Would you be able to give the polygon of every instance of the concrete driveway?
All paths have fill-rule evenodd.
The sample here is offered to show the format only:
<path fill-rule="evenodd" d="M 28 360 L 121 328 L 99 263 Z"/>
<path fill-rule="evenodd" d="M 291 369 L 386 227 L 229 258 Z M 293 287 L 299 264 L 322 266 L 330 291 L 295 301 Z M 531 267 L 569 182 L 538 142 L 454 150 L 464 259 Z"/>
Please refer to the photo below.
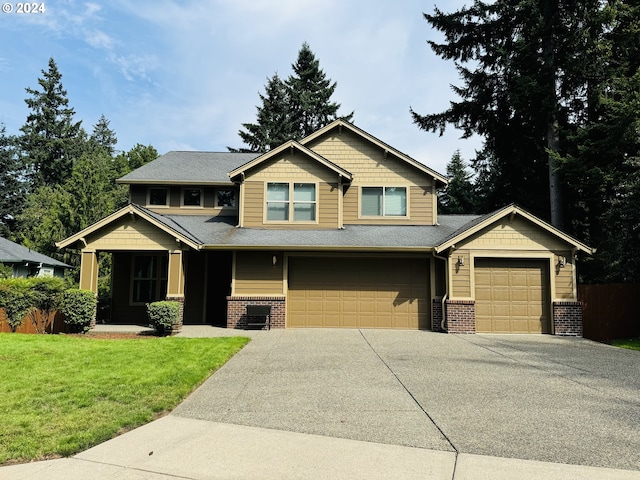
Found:
<path fill-rule="evenodd" d="M 254 340 L 173 412 L 174 416 L 273 429 L 453 452 L 632 470 L 640 470 L 640 352 L 624 350 L 581 339 L 522 335 L 448 335 L 418 331 L 360 330 L 276 330 L 250 333 Z"/>

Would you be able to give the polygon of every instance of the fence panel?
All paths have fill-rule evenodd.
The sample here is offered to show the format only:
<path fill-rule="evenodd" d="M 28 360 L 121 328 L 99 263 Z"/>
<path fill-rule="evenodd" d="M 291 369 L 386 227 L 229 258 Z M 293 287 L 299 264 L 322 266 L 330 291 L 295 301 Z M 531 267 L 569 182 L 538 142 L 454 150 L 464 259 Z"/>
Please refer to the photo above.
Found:
<path fill-rule="evenodd" d="M 55 314 L 54 319 L 50 326 L 47 328 L 46 333 L 62 333 L 66 332 L 62 313 L 58 310 Z M 16 331 L 16 333 L 31 334 L 37 333 L 32 320 L 29 315 L 27 315 L 20 326 Z M 0 308 L 0 333 L 9 333 L 11 330 L 4 309 Z M 39 310 L 35 310 L 34 314 L 37 322 L 43 322 L 43 316 Z"/>
<path fill-rule="evenodd" d="M 640 285 L 624 284 L 614 284 L 610 285 L 579 285 L 578 290 L 578 298 L 583 304 L 583 337 L 599 341 L 608 341 L 618 338 L 631 338 L 640 337 L 640 315 L 638 299 L 640 299 Z"/>

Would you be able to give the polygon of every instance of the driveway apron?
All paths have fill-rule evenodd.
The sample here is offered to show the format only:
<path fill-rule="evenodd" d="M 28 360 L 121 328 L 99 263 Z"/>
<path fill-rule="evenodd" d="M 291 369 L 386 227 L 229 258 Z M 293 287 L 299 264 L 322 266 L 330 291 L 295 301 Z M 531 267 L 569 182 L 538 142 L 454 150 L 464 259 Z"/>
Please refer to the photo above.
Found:
<path fill-rule="evenodd" d="M 351 439 L 463 453 L 625 469 L 640 470 L 640 385 L 638 352 L 627 351 L 581 339 L 546 336 L 447 335 L 421 331 L 299 329 L 255 333 L 251 343 L 223 367 L 173 412 L 175 416 Z"/>

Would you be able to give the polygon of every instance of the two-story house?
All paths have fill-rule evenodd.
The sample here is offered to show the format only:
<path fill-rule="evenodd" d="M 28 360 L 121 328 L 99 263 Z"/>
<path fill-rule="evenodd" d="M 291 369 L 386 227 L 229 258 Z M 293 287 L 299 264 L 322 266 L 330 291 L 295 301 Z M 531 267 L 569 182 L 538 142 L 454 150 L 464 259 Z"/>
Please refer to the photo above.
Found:
<path fill-rule="evenodd" d="M 74 247 L 82 250 L 81 288 L 97 291 L 97 252 L 113 253 L 111 321 L 139 323 L 146 321 L 144 304 L 167 298 L 183 302 L 183 322 L 242 328 L 247 324 L 247 306 L 270 305 L 272 328 L 309 327 L 427 329 L 452 332 L 512 332 L 581 335 L 581 309 L 577 299 L 575 259 L 578 252 L 592 253 L 589 247 L 512 204 L 488 215 L 438 215 L 436 192 L 448 182 L 445 177 L 346 121 L 337 120 L 299 142 L 291 141 L 264 154 L 188 152 L 170 152 L 118 180 L 130 188 L 130 205 L 59 243 L 58 247 Z"/>

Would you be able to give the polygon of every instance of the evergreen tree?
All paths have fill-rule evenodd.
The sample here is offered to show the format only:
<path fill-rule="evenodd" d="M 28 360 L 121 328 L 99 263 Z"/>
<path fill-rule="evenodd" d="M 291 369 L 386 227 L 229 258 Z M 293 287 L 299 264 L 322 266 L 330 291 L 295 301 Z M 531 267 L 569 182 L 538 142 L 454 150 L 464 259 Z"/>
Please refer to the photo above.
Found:
<path fill-rule="evenodd" d="M 14 227 L 15 219 L 20 212 L 24 201 L 24 186 L 21 179 L 23 173 L 20 161 L 16 153 L 15 144 L 15 138 L 6 136 L 6 127 L 0 123 L 0 236 L 7 238 Z"/>
<path fill-rule="evenodd" d="M 559 227 L 563 226 L 562 172 L 557 161 L 565 152 L 567 134 L 573 123 L 581 121 L 585 107 L 592 98 L 593 79 L 602 71 L 603 62 L 599 42 L 610 21 L 610 7 L 597 0 L 501 0 L 486 2 L 477 0 L 470 6 L 448 15 L 435 8 L 434 14 L 424 16 L 430 25 L 446 35 L 443 43 L 429 42 L 434 52 L 441 57 L 455 62 L 464 85 L 452 88 L 461 98 L 442 113 L 423 115 L 412 112 L 415 122 L 425 130 L 443 132 L 449 123 L 461 128 L 467 137 L 476 134 L 484 137 L 485 160 L 490 159 L 496 186 L 487 200 L 491 203 L 496 198 L 521 204 Z"/>
<path fill-rule="evenodd" d="M 299 50 L 297 61 L 292 66 L 293 74 L 287 79 L 286 83 L 289 90 L 291 115 L 291 120 L 297 140 L 303 138 L 338 118 L 338 111 L 341 105 L 330 100 L 337 86 L 336 82 L 331 82 L 319 65 L 318 61 L 306 41 Z M 352 120 L 353 112 L 343 118 L 348 121 Z"/>
<path fill-rule="evenodd" d="M 439 212 L 443 214 L 466 214 L 475 213 L 476 210 L 474 186 L 472 180 L 472 174 L 468 171 L 467 166 L 461 155 L 459 150 L 456 150 L 447 166 L 446 170 L 449 183 L 445 189 L 440 192 L 439 197 L 440 205 Z"/>
<path fill-rule="evenodd" d="M 290 119 L 290 100 L 288 91 L 286 86 L 276 73 L 272 78 L 268 79 L 264 95 L 259 94 L 262 106 L 257 107 L 257 123 L 253 124 L 249 123 L 242 124 L 246 131 L 240 130 L 239 135 L 248 148 L 244 151 L 257 152 L 270 150 L 295 137 Z"/>
<path fill-rule="evenodd" d="M 115 152 L 115 146 L 117 143 L 117 138 L 115 132 L 109 128 L 110 121 L 109 122 L 103 114 L 96 125 L 94 125 L 93 131 L 89 139 L 90 144 L 94 148 L 102 148 L 108 155 L 113 156 Z"/>
<path fill-rule="evenodd" d="M 24 100 L 31 111 L 28 116 L 26 122 L 21 128 L 20 145 L 24 156 L 31 169 L 33 188 L 44 185 L 58 185 L 64 182 L 70 173 L 75 159 L 79 156 L 83 147 L 83 137 L 84 133 L 81 128 L 81 122 L 74 122 L 74 109 L 68 106 L 67 92 L 63 87 L 61 81 L 62 77 L 53 58 L 49 58 L 48 71 L 42 70 L 43 77 L 38 79 L 41 90 L 26 88 L 26 92 L 31 96 Z"/>
<path fill-rule="evenodd" d="M 257 122 L 242 124 L 245 130 L 240 130 L 239 135 L 248 147 L 238 149 L 228 148 L 233 151 L 265 152 L 289 140 L 300 140 L 338 118 L 351 121 L 353 112 L 345 116 L 337 116 L 340 105 L 330 100 L 338 84 L 327 79 L 325 73 L 320 69 L 319 62 L 305 42 L 298 54 L 298 60 L 292 65 L 293 73 L 284 83 L 277 74 L 268 80 L 264 95 L 260 94 L 261 106 L 257 108 Z"/>

